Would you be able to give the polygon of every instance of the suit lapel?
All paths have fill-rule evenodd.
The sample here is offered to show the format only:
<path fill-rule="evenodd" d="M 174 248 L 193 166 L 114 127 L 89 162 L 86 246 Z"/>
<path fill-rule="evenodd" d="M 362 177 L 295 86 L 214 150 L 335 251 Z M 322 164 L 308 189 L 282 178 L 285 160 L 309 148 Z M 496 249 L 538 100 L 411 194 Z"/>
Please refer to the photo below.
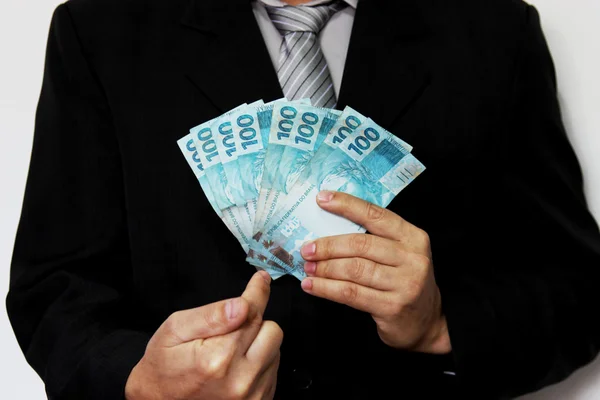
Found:
<path fill-rule="evenodd" d="M 198 87 L 220 112 L 225 112 L 241 104 L 263 98 L 265 102 L 283 97 L 276 74 L 249 1 L 245 0 L 192 0 L 182 19 L 184 47 L 187 55 L 184 64 L 184 73 Z"/>
<path fill-rule="evenodd" d="M 349 105 L 385 127 L 389 127 L 406 112 L 409 107 L 420 95 L 430 82 L 430 74 L 426 64 L 426 55 L 430 34 L 416 0 L 363 0 L 358 3 L 338 103 L 339 108 Z"/>
<path fill-rule="evenodd" d="M 430 74 L 425 61 L 430 35 L 417 0 L 363 0 L 358 3 L 338 103 L 339 110 L 348 104 L 385 127 L 391 126 L 396 119 L 400 118 L 430 83 Z M 218 112 L 225 112 L 244 102 L 250 102 L 260 98 L 269 101 L 283 96 L 277 76 L 248 0 L 192 0 L 182 19 L 182 39 L 185 53 L 184 72 L 189 79 L 214 105 Z"/>

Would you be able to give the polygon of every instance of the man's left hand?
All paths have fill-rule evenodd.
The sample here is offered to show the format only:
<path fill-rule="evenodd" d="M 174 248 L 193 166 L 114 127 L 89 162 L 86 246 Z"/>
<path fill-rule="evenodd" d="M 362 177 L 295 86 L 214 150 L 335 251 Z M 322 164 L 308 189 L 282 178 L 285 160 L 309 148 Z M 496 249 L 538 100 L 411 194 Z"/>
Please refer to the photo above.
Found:
<path fill-rule="evenodd" d="M 309 277 L 303 280 L 302 287 L 307 293 L 337 302 L 371 314 L 377 325 L 378 334 L 383 342 L 391 347 L 414 351 L 439 354 L 450 353 L 451 347 L 446 321 L 441 309 L 441 296 L 434 277 L 429 237 L 426 232 L 409 223 L 393 212 L 344 193 L 324 191 L 318 194 L 317 201 L 322 209 L 344 217 L 366 228 L 371 234 L 353 234 L 325 237 L 305 244 L 300 252 L 306 261 L 305 270 Z"/>

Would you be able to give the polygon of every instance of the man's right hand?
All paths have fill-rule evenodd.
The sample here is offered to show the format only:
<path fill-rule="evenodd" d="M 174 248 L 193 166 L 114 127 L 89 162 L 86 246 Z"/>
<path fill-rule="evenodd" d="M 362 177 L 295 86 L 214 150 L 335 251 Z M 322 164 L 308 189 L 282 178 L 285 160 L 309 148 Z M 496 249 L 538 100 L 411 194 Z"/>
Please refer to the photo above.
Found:
<path fill-rule="evenodd" d="M 149 342 L 144 356 L 133 369 L 126 384 L 125 393 L 127 400 L 176 399 L 272 399 L 275 391 L 283 332 L 277 324 L 271 321 L 263 321 L 262 317 L 269 298 L 271 279 L 267 272 L 261 271 L 253 276 L 241 297 L 211 304 L 197 308 L 174 313 L 161 325 Z"/>

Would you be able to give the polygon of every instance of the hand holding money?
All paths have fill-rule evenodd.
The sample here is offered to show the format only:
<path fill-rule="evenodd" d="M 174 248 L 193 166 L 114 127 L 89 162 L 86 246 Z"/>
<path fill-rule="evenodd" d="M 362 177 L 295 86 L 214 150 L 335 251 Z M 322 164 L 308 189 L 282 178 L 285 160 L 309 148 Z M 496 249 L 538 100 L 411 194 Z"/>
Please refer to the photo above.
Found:
<path fill-rule="evenodd" d="M 345 218 L 366 228 L 371 234 L 358 233 L 319 238 L 306 244 L 300 249 L 305 262 L 305 271 L 309 277 L 302 281 L 302 287 L 307 293 L 334 301 L 370 313 L 377 324 L 378 333 L 383 342 L 392 347 L 422 352 L 442 354 L 451 351 L 446 322 L 441 310 L 441 296 L 434 278 L 430 244 L 428 235 L 393 212 L 344 193 L 324 191 L 318 194 L 317 201 L 322 209 Z"/>
<path fill-rule="evenodd" d="M 211 304 L 194 309 L 176 312 L 165 321 L 150 340 L 143 358 L 134 368 L 127 382 L 125 391 L 127 400 L 168 399 L 272 399 L 275 392 L 283 333 L 276 323 L 261 320 L 269 298 L 270 288 L 270 276 L 262 270 L 253 276 L 241 297 Z"/>
<path fill-rule="evenodd" d="M 331 190 L 348 193 L 385 208 L 397 195 L 425 170 L 425 166 L 411 154 L 412 146 L 350 107 L 345 107 L 343 111 L 313 107 L 309 99 L 293 100 L 280 99 L 266 104 L 261 100 L 234 108 L 220 116 L 195 127 L 177 142 L 182 154 L 195 175 L 210 205 L 236 238 L 247 255 L 246 261 L 258 269 L 267 271 L 273 279 L 289 274 L 301 280 L 306 276 L 300 250 L 304 242 L 321 237 L 363 232 L 365 228 L 351 221 L 323 211 L 312 201 L 320 190 Z"/>

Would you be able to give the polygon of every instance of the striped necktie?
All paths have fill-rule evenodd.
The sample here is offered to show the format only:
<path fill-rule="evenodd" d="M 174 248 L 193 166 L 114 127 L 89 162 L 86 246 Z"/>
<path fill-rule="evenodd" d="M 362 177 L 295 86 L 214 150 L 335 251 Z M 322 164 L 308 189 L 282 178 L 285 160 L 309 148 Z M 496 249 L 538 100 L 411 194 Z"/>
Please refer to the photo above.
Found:
<path fill-rule="evenodd" d="M 317 35 L 326 24 L 332 15 L 346 7 L 346 3 L 339 1 L 324 5 L 314 6 L 290 6 L 276 7 L 265 5 L 266 10 L 274 25 L 283 37 L 281 46 L 277 72 L 280 84 L 284 94 L 289 101 L 304 98 L 310 98 L 313 106 L 334 108 L 337 102 L 330 73 L 327 64 L 320 47 Z"/>

